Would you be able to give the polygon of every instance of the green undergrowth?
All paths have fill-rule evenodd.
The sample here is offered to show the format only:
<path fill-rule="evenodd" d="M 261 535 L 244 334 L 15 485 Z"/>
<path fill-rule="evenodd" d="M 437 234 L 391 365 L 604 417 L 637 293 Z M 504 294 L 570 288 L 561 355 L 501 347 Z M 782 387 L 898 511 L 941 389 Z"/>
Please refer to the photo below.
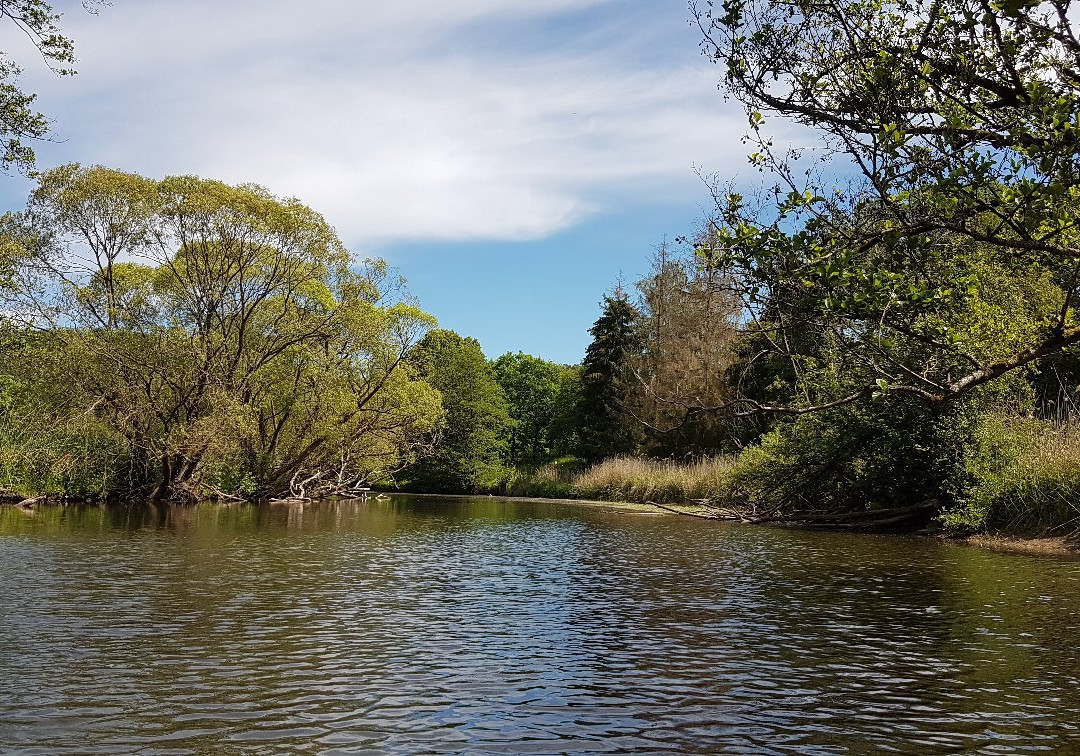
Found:
<path fill-rule="evenodd" d="M 842 425 L 830 426 L 825 415 L 776 429 L 737 456 L 702 457 L 684 461 L 621 456 L 585 468 L 572 459 L 535 467 L 506 470 L 481 493 L 547 498 L 572 498 L 624 502 L 683 503 L 706 500 L 709 504 L 731 509 L 784 507 L 805 510 L 851 511 L 855 509 L 899 508 L 933 501 L 940 506 L 939 524 L 958 532 L 995 532 L 1031 536 L 1080 532 L 1080 426 L 987 414 L 972 418 L 940 416 L 936 426 L 918 417 L 919 434 L 875 428 L 875 417 L 846 416 Z"/>
<path fill-rule="evenodd" d="M 942 517 L 945 524 L 960 529 L 1029 535 L 1068 534 L 1080 530 L 1080 427 L 1070 424 L 1040 422 L 1035 420 L 986 417 L 980 424 L 976 434 L 977 442 L 970 450 L 967 466 L 972 482 L 960 505 Z"/>

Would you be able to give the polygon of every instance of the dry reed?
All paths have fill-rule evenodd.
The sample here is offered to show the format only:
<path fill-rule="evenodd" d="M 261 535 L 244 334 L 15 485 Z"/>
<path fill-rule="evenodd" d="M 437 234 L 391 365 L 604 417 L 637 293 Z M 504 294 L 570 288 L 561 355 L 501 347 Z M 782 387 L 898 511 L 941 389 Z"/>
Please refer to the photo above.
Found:
<path fill-rule="evenodd" d="M 576 494 L 582 497 L 616 501 L 668 503 L 707 499 L 712 502 L 726 502 L 730 497 L 732 473 L 736 458 L 729 457 L 699 458 L 685 462 L 631 457 L 616 457 L 597 464 L 576 476 L 572 483 Z"/>

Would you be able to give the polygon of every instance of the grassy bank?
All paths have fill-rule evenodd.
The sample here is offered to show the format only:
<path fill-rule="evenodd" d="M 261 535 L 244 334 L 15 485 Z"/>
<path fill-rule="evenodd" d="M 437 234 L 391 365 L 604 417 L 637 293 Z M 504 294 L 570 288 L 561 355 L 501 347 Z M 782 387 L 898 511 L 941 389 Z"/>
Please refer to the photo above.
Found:
<path fill-rule="evenodd" d="M 732 473 L 738 461 L 733 457 L 700 458 L 685 462 L 634 457 L 614 457 L 582 470 L 570 464 L 553 464 L 511 471 L 501 480 L 486 488 L 483 492 L 521 497 L 586 499 L 640 503 L 651 502 L 672 504 L 698 500 L 728 503 L 732 497 Z"/>
<path fill-rule="evenodd" d="M 1045 535 L 1067 535 L 1080 532 L 1080 425 L 991 419 L 980 427 L 978 437 L 978 453 L 972 455 L 968 468 L 974 480 L 961 506 L 942 517 L 946 524 L 977 531 L 1010 533 L 1028 536 Z"/>

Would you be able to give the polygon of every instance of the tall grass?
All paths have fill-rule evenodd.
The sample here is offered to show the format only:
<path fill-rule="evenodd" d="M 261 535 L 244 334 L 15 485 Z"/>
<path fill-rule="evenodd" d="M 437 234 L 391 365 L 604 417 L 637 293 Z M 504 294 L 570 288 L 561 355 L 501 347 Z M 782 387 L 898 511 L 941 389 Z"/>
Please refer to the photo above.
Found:
<path fill-rule="evenodd" d="M 978 529 L 1001 530 L 1032 535 L 1075 532 L 1080 530 L 1080 426 L 1075 419 L 1067 422 L 1011 421 L 991 418 L 979 431 L 979 453 L 968 467 L 975 477 L 964 508 L 945 516 L 946 523 Z"/>
<path fill-rule="evenodd" d="M 731 497 L 733 469 L 736 461 L 735 457 L 698 458 L 684 462 L 623 456 L 612 458 L 585 469 L 573 461 L 512 470 L 496 485 L 487 487 L 487 492 L 515 496 L 553 498 L 575 498 L 622 502 L 680 503 L 685 501 L 706 499 L 714 503 L 728 503 Z"/>
<path fill-rule="evenodd" d="M 597 464 L 574 477 L 573 488 L 579 497 L 616 501 L 672 503 L 695 499 L 707 499 L 713 502 L 729 502 L 732 486 L 732 472 L 735 465 L 735 457 L 700 458 L 686 462 L 629 457 L 616 457 Z"/>

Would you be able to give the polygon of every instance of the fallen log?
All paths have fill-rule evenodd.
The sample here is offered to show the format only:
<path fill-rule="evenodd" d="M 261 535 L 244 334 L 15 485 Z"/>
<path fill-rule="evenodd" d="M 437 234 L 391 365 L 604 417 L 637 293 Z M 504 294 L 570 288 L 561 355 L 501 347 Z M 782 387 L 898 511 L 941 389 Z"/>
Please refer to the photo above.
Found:
<path fill-rule="evenodd" d="M 644 503 L 673 513 L 688 516 L 711 520 L 718 520 L 727 519 L 716 515 L 697 513 L 679 509 L 661 504 L 653 501 L 645 501 Z"/>
<path fill-rule="evenodd" d="M 805 522 L 846 523 L 853 523 L 857 526 L 869 522 L 880 524 L 901 520 L 939 507 L 939 502 L 934 501 L 908 507 L 858 511 L 850 512 L 797 512 L 757 518 L 750 518 L 746 521 L 756 524 Z"/>
<path fill-rule="evenodd" d="M 924 514 L 939 507 L 939 503 L 935 500 L 914 506 L 854 511 L 828 512 L 794 512 L 756 516 L 750 513 L 740 513 L 735 510 L 720 510 L 713 513 L 692 512 L 652 501 L 647 501 L 643 503 L 672 513 L 715 521 L 741 522 L 751 524 L 795 525 L 817 529 L 845 529 L 874 528 L 898 524 Z"/>
<path fill-rule="evenodd" d="M 19 502 L 17 506 L 24 509 L 33 509 L 38 504 L 47 500 L 45 494 L 32 497 L 26 498 Z"/>

